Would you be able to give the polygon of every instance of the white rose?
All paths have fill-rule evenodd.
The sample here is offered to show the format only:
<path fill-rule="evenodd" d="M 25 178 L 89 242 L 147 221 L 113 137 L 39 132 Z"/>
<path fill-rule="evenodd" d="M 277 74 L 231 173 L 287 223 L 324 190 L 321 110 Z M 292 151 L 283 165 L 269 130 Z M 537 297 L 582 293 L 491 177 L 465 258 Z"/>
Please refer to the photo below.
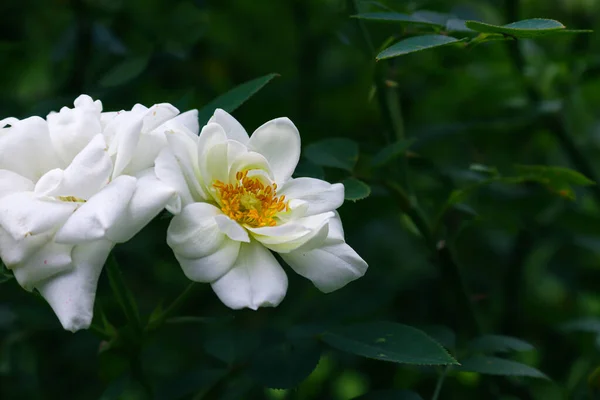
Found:
<path fill-rule="evenodd" d="M 102 103 L 84 95 L 76 99 L 73 110 L 65 107 L 58 112 L 49 114 L 46 120 L 35 116 L 20 121 L 11 117 L 0 122 L 0 256 L 22 287 L 28 290 L 36 288 L 51 306 L 65 329 L 75 331 L 89 327 L 93 314 L 93 306 L 98 279 L 108 255 L 115 244 L 127 241 L 161 211 L 169 201 L 175 198 L 173 189 L 157 180 L 152 170 L 155 157 L 167 143 L 164 134 L 165 126 L 184 126 L 198 130 L 195 111 L 177 116 L 179 110 L 168 104 L 159 104 L 149 108 L 137 105 L 130 111 L 102 113 Z"/>
<path fill-rule="evenodd" d="M 168 229 L 167 240 L 187 277 L 194 281 L 211 283 L 213 289 L 224 304 L 234 309 L 279 305 L 287 290 L 287 276 L 271 252 L 277 252 L 299 274 L 309 279 L 322 291 L 331 292 L 362 276 L 368 266 L 345 241 L 341 222 L 335 210 L 344 202 L 344 186 L 310 178 L 291 178 L 300 156 L 300 136 L 292 122 L 286 118 L 275 119 L 261 126 L 249 137 L 243 127 L 231 116 L 222 110 L 217 111 L 198 137 L 186 129 L 173 129 L 167 132 L 169 148 L 162 151 L 156 161 L 155 171 L 158 178 L 176 189 L 181 199 L 183 209 L 169 208 L 176 214 Z"/>

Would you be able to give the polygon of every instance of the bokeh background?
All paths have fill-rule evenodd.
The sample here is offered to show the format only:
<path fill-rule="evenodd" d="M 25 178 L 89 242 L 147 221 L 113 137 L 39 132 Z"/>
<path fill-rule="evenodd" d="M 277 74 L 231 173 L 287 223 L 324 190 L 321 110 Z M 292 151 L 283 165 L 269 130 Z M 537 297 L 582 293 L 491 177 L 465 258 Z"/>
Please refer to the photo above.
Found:
<path fill-rule="evenodd" d="M 600 44 L 597 34 L 560 36 L 530 41 L 489 43 L 467 49 L 445 48 L 378 62 L 368 53 L 352 7 L 342 0 L 232 0 L 228 1 L 88 0 L 5 0 L 0 3 L 0 117 L 42 115 L 70 104 L 82 92 L 102 100 L 105 110 L 127 109 L 137 102 L 148 106 L 166 101 L 183 110 L 198 108 L 241 83 L 272 72 L 280 75 L 233 113 L 249 131 L 274 117 L 287 116 L 299 127 L 304 146 L 332 136 L 356 140 L 361 152 L 354 174 L 371 185 L 371 197 L 340 208 L 348 241 L 371 265 L 365 277 L 327 296 L 289 270 L 289 293 L 279 308 L 232 312 L 220 303 L 208 285 L 200 285 L 178 315 L 195 318 L 172 320 L 144 342 L 143 367 L 161 399 L 350 399 L 383 389 L 410 389 L 430 399 L 437 379 L 436 369 L 410 367 L 359 358 L 322 347 L 319 365 L 295 390 L 268 390 L 258 373 L 242 361 L 259 356 L 268 344 L 284 342 L 287 334 L 310 326 L 370 320 L 389 320 L 421 327 L 443 342 L 459 359 L 467 335 L 460 307 L 422 240 L 378 179 L 394 177 L 393 173 L 369 168 L 370 158 L 393 138 L 377 99 L 375 78 L 382 79 L 398 103 L 405 136 L 415 140 L 409 152 L 407 176 L 416 197 L 428 215 L 435 216 L 453 190 L 482 179 L 468 167 L 475 162 L 509 172 L 512 164 L 543 164 L 573 167 L 592 179 L 600 172 Z M 449 213 L 445 230 L 485 332 L 515 336 L 532 343 L 535 349 L 510 356 L 544 372 L 551 380 L 486 376 L 474 373 L 450 372 L 441 393 L 441 399 L 593 399 L 600 384 L 594 369 L 599 368 L 600 296 L 600 192 L 597 188 L 577 189 L 577 201 L 569 201 L 541 186 L 533 185 L 492 185 L 480 189 Z M 13 279 L 0 284 L 0 399 L 142 399 L 143 391 L 128 380 L 128 356 L 109 348 L 93 332 L 65 333 L 41 297 L 24 292 Z M 496 24 L 534 17 L 554 18 L 571 28 L 600 29 L 600 0 L 509 0 L 383 1 L 358 3 L 361 11 L 378 11 L 387 7 L 402 12 L 428 10 Z M 189 285 L 164 240 L 169 218 L 165 213 L 129 243 L 117 247 L 116 256 L 145 318 L 160 304 L 167 304 Z M 117 327 L 126 323 L 103 274 L 99 285 L 95 322 L 105 317 Z M 388 38 L 411 33 L 398 24 L 364 23 L 376 49 Z M 316 166 L 304 159 L 297 174 L 324 177 L 331 182 L 343 180 L 349 173 Z M 580 318 L 576 330 L 564 325 Z"/>

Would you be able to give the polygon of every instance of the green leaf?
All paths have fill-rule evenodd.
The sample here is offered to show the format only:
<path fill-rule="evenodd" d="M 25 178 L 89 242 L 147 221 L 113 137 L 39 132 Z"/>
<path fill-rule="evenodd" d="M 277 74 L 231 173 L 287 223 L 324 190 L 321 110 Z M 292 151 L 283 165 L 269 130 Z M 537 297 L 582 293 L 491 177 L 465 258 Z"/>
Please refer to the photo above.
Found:
<path fill-rule="evenodd" d="M 99 85 L 102 87 L 113 87 L 122 85 L 136 78 L 144 72 L 150 59 L 149 55 L 130 58 L 126 60 L 110 69 L 99 81 Z"/>
<path fill-rule="evenodd" d="M 460 371 L 473 372 L 492 375 L 529 377 L 545 379 L 550 379 L 540 371 L 534 368 L 524 364 L 510 360 L 503 359 L 495 357 L 483 356 L 476 356 L 465 360 L 461 360 L 461 366 L 453 368 Z"/>
<path fill-rule="evenodd" d="M 407 24 L 428 25 L 439 27 L 443 27 L 443 25 L 438 24 L 425 19 L 416 17 L 411 15 L 393 12 L 376 12 L 372 13 L 362 13 L 357 15 L 351 16 L 359 19 L 367 20 L 383 22 L 391 22 Z"/>
<path fill-rule="evenodd" d="M 308 145 L 305 150 L 305 156 L 308 160 L 317 165 L 342 169 L 348 171 L 352 171 L 358 159 L 359 153 L 359 148 L 357 143 L 352 140 L 344 138 L 330 138 Z"/>
<path fill-rule="evenodd" d="M 472 340 L 469 344 L 469 348 L 472 352 L 491 353 L 501 353 L 513 351 L 519 351 L 517 352 L 534 350 L 533 346 L 527 342 L 520 339 L 508 336 L 496 335 L 484 335 Z"/>
<path fill-rule="evenodd" d="M 261 350 L 256 353 L 251 362 L 250 373 L 255 380 L 268 387 L 278 389 L 284 389 L 296 387 L 300 383 L 309 376 L 319 363 L 321 352 L 318 343 L 314 340 L 297 340 L 276 344 Z"/>
<path fill-rule="evenodd" d="M 562 167 L 526 165 L 516 165 L 515 169 L 520 179 L 527 181 L 534 181 L 546 186 L 552 191 L 571 200 L 575 199 L 575 194 L 571 185 L 582 186 L 587 186 L 595 184 L 595 183 L 577 171 Z"/>
<path fill-rule="evenodd" d="M 513 36 L 519 38 L 533 38 L 555 33 L 560 30 L 564 30 L 565 26 L 561 23 L 557 21 L 548 19 L 541 19 L 537 18 L 520 21 L 501 26 L 489 24 L 477 21 L 467 21 L 466 26 L 475 31 L 486 33 L 496 33 Z"/>
<path fill-rule="evenodd" d="M 464 41 L 466 39 L 458 39 L 450 36 L 438 35 L 425 35 L 421 36 L 417 36 L 405 39 L 389 47 L 378 54 L 376 58 L 378 60 L 390 58 L 428 49 L 438 47 L 446 46 Z"/>
<path fill-rule="evenodd" d="M 369 322 L 337 328 L 328 331 L 321 337 L 325 342 L 336 349 L 369 358 L 399 363 L 426 365 L 445 365 L 458 364 L 456 360 L 438 343 L 421 331 L 410 326 L 391 322 Z"/>
<path fill-rule="evenodd" d="M 370 195 L 371 191 L 371 187 L 362 181 L 352 177 L 345 179 L 342 183 L 345 188 L 345 200 L 356 201 L 361 200 L 366 198 Z"/>
<path fill-rule="evenodd" d="M 401 140 L 389 145 L 385 147 L 381 150 L 373 157 L 372 162 L 373 167 L 380 167 L 401 156 L 403 156 L 410 147 L 414 142 L 413 138 L 406 140 Z"/>
<path fill-rule="evenodd" d="M 366 394 L 359 396 L 351 400 L 422 400 L 422 397 L 416 393 L 412 391 L 406 390 L 391 389 L 387 390 L 381 390 L 370 392 Z"/>
<path fill-rule="evenodd" d="M 200 126 L 204 126 L 212 116 L 216 108 L 220 108 L 230 113 L 236 109 L 270 82 L 271 80 L 280 75 L 272 73 L 262 77 L 246 82 L 219 96 L 200 109 L 198 115 Z"/>

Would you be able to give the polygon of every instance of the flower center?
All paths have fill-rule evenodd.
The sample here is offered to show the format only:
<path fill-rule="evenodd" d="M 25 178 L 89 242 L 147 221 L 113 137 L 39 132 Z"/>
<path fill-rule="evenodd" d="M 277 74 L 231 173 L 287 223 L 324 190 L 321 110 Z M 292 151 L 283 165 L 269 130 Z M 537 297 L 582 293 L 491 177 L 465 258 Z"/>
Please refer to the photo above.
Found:
<path fill-rule="evenodd" d="M 274 219 L 278 213 L 284 211 L 289 211 L 289 202 L 285 200 L 285 196 L 276 196 L 277 185 L 274 183 L 271 185 L 265 185 L 257 179 L 247 177 L 248 171 L 241 171 L 236 174 L 236 182 L 233 184 L 226 184 L 218 180 L 213 183 L 213 187 L 217 189 L 222 204 L 221 209 L 223 213 L 241 224 L 253 227 L 275 226 L 278 222 Z"/>

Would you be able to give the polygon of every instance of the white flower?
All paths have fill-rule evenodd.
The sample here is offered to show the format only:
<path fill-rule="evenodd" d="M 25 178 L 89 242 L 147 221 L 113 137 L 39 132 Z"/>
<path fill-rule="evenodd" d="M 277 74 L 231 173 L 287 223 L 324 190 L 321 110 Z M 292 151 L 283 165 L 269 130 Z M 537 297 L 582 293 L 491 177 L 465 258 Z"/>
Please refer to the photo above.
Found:
<path fill-rule="evenodd" d="M 165 126 L 187 125 L 191 129 L 198 129 L 195 112 L 181 114 L 169 104 L 161 104 L 148 108 L 137 105 L 130 111 L 115 113 L 102 113 L 102 103 L 83 95 L 75 100 L 75 109 L 64 108 L 44 119 L 35 117 L 19 120 L 10 118 L 0 121 L 0 238 L 0 257 L 13 272 L 20 285 L 29 291 L 36 288 L 51 306 L 65 329 L 73 331 L 89 327 L 93 314 L 93 306 L 98 278 L 109 253 L 115 244 L 127 241 L 164 208 L 167 202 L 177 197 L 171 188 L 157 180 L 152 170 L 156 156 L 167 144 L 164 134 Z"/>
<path fill-rule="evenodd" d="M 175 188 L 180 196 L 184 209 L 170 208 L 176 214 L 169 226 L 167 240 L 187 277 L 197 282 L 208 282 L 225 305 L 234 309 L 247 307 L 253 309 L 263 306 L 278 306 L 287 291 L 287 277 L 271 251 L 277 252 L 299 274 L 309 279 L 323 292 L 331 292 L 362 276 L 366 271 L 367 265 L 345 241 L 341 222 L 335 210 L 343 203 L 344 186 L 310 178 L 291 178 L 300 156 L 300 136 L 292 122 L 286 118 L 272 120 L 259 127 L 250 138 L 239 122 L 222 110 L 217 111 L 198 137 L 186 130 L 172 130 L 166 133 L 170 145 L 157 157 L 155 170 L 159 179 Z"/>

